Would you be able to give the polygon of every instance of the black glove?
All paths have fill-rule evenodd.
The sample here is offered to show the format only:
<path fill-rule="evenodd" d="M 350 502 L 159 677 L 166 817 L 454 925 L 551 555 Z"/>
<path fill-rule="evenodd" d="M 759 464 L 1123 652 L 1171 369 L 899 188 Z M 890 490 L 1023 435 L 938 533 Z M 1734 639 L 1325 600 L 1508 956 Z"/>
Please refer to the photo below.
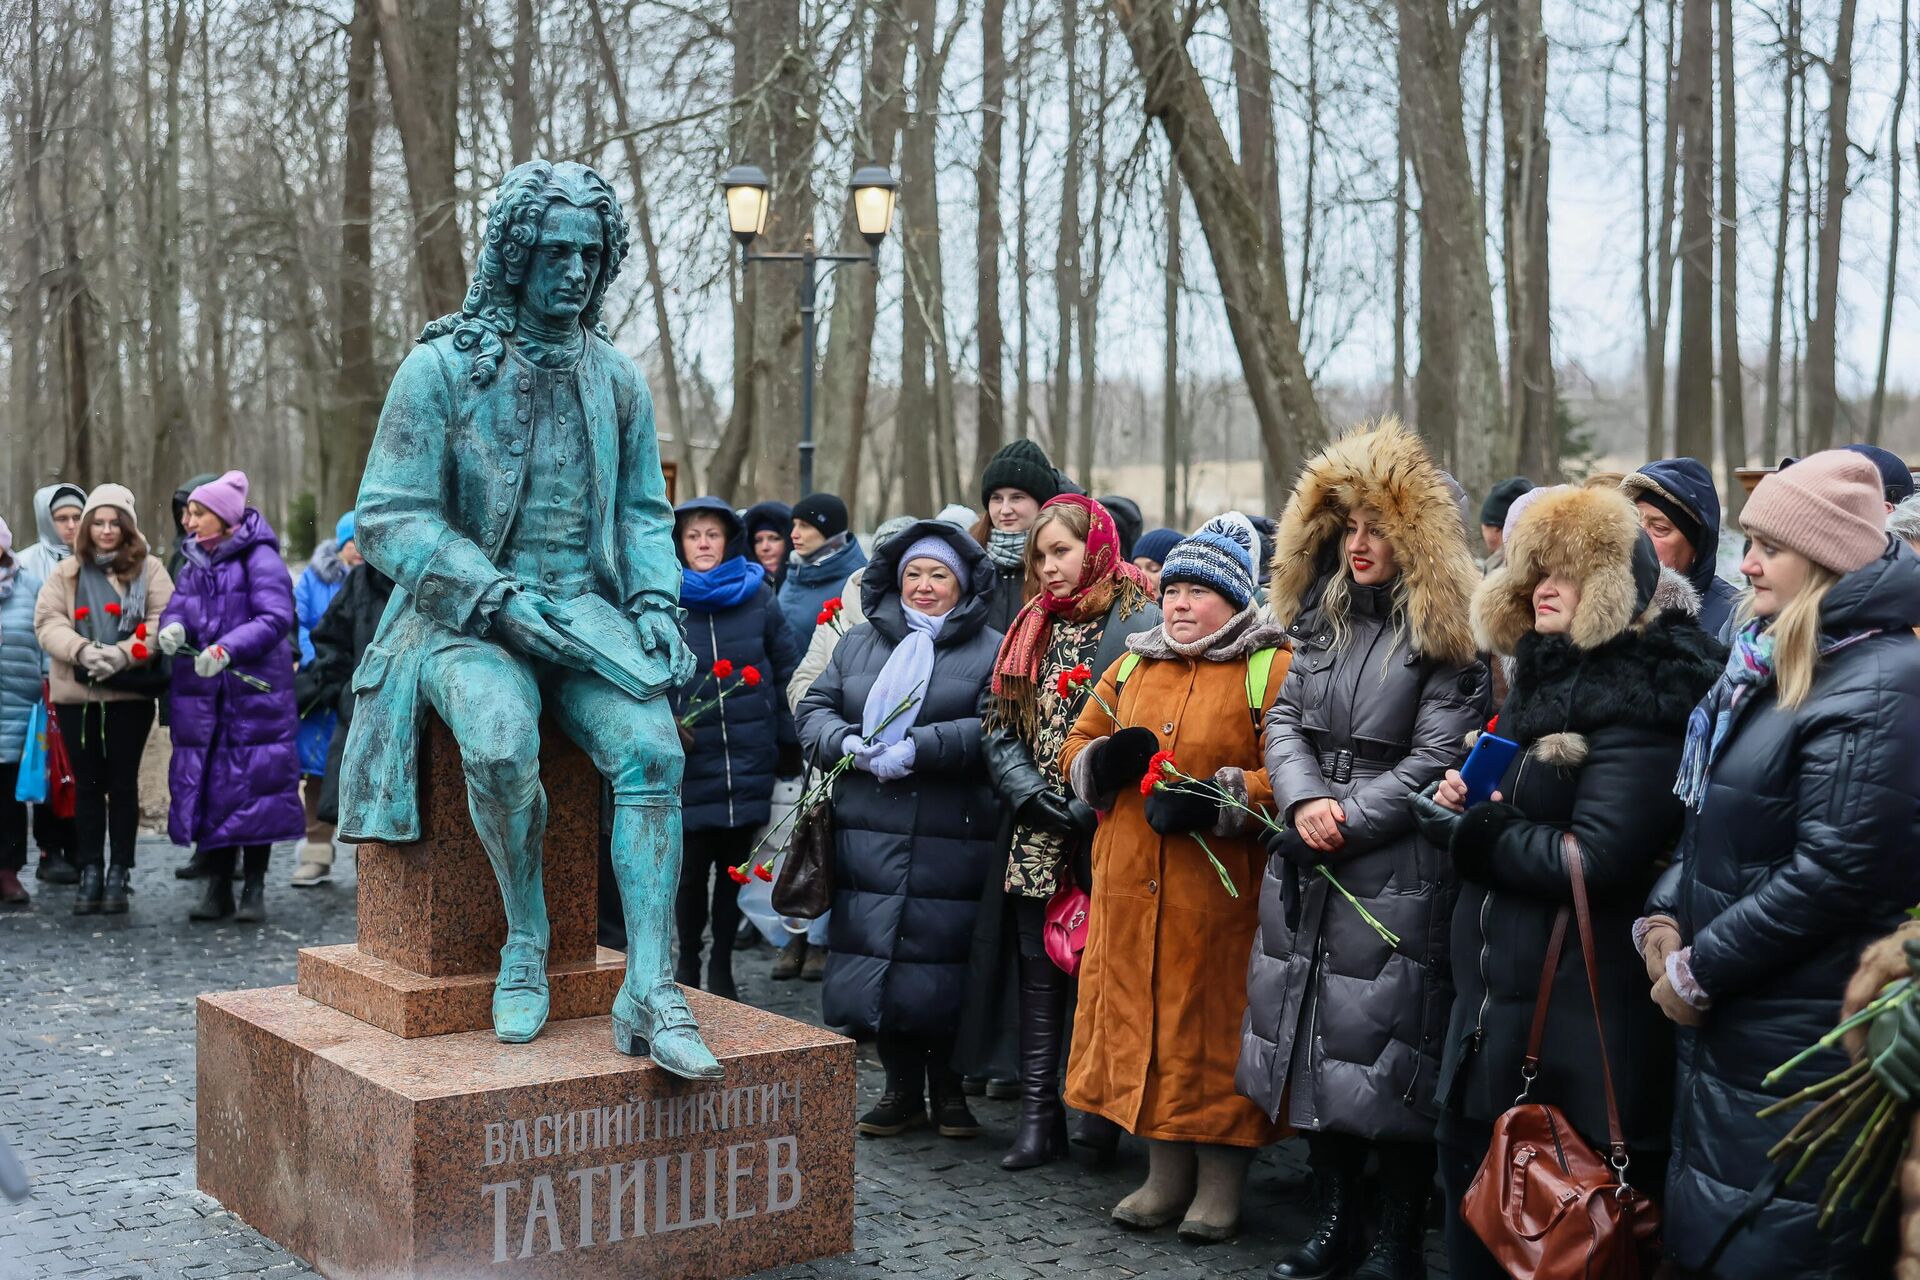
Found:
<path fill-rule="evenodd" d="M 1441 783 L 1435 781 L 1411 797 L 1411 807 L 1417 825 L 1423 837 L 1431 844 L 1442 850 L 1450 850 L 1454 835 L 1464 815 L 1439 804 L 1432 797 Z"/>
<path fill-rule="evenodd" d="M 1176 789 L 1163 788 L 1146 797 L 1145 816 L 1150 828 L 1161 835 L 1177 835 L 1210 828 L 1218 821 L 1220 805 L 1211 798 Z"/>
<path fill-rule="evenodd" d="M 1096 749 L 1090 768 L 1095 791 L 1102 795 L 1138 786 L 1152 757 L 1160 748 L 1159 739 L 1152 730 L 1142 726 L 1120 729 Z"/>
<path fill-rule="evenodd" d="M 1082 891 L 1091 895 L 1093 891 L 1093 879 L 1090 842 L 1080 840 L 1070 855 L 1072 872 L 1075 882 Z"/>
<path fill-rule="evenodd" d="M 1044 789 L 1035 793 L 1024 801 L 1015 815 L 1020 823 L 1031 828 L 1072 835 L 1091 834 L 1096 824 L 1096 816 L 1091 807 L 1059 791 Z"/>
<path fill-rule="evenodd" d="M 1306 844 L 1295 828 L 1289 826 L 1277 831 L 1267 829 L 1262 837 L 1262 845 L 1270 856 L 1278 857 L 1303 869 L 1312 869 L 1325 860 L 1324 854 Z"/>

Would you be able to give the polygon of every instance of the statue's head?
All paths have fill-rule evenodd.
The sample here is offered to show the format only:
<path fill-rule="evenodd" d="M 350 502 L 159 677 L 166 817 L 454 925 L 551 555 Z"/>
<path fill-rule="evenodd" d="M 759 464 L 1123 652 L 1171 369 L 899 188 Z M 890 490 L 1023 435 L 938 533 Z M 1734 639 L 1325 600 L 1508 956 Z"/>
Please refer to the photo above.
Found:
<path fill-rule="evenodd" d="M 476 351 L 472 380 L 482 385 L 491 381 L 523 309 L 530 309 L 551 323 L 569 320 L 606 337 L 601 311 L 607 287 L 617 275 L 628 248 L 626 225 L 614 190 L 596 171 L 575 162 L 550 163 L 536 159 L 516 167 L 503 178 L 489 210 L 484 246 L 461 311 L 430 323 L 421 335 L 421 342 L 452 332 L 457 349 Z"/>

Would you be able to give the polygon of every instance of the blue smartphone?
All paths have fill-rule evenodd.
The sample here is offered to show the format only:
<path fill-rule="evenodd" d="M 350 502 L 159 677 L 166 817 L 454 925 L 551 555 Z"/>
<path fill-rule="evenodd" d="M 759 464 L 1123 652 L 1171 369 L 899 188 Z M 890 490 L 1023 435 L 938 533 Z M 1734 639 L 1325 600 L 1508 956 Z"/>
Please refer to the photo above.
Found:
<path fill-rule="evenodd" d="M 1467 787 L 1466 804 L 1472 805 L 1489 799 L 1499 784 L 1512 760 L 1519 750 L 1519 744 L 1491 733 L 1483 733 L 1477 740 L 1460 772 Z"/>

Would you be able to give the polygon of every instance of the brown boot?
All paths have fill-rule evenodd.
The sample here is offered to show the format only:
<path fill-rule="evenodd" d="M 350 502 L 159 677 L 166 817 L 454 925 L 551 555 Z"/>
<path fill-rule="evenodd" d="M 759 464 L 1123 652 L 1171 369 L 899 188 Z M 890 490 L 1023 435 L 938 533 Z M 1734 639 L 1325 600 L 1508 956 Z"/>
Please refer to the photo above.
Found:
<path fill-rule="evenodd" d="M 774 980 L 781 981 L 793 980 L 799 977 L 808 954 L 809 946 L 803 935 L 792 939 L 784 946 L 772 965 L 770 977 Z"/>

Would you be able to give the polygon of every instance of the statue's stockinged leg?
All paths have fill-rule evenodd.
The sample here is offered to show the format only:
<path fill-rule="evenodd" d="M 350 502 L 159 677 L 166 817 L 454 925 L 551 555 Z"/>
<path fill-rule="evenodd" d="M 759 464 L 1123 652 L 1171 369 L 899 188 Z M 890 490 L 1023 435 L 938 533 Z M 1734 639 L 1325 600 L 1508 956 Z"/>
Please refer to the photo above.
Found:
<path fill-rule="evenodd" d="M 543 876 L 544 833 L 547 819 L 546 797 L 535 770 L 526 771 L 531 789 L 501 802 L 483 799 L 478 788 L 469 788 L 470 810 L 475 829 L 488 855 L 500 887 L 508 928 L 494 993 L 493 1018 L 497 1039 L 511 1044 L 531 1041 L 544 1026 L 549 1008 L 546 962 L 550 935 Z"/>
<path fill-rule="evenodd" d="M 651 1057 L 660 1068 L 684 1079 L 721 1079 L 725 1070 L 705 1044 L 680 988 L 670 977 L 674 902 L 682 854 L 682 815 L 677 795 L 663 796 L 617 796 L 612 838 L 612 863 L 623 907 L 629 941 L 626 978 L 612 1008 L 614 1046 L 623 1053 Z"/>

